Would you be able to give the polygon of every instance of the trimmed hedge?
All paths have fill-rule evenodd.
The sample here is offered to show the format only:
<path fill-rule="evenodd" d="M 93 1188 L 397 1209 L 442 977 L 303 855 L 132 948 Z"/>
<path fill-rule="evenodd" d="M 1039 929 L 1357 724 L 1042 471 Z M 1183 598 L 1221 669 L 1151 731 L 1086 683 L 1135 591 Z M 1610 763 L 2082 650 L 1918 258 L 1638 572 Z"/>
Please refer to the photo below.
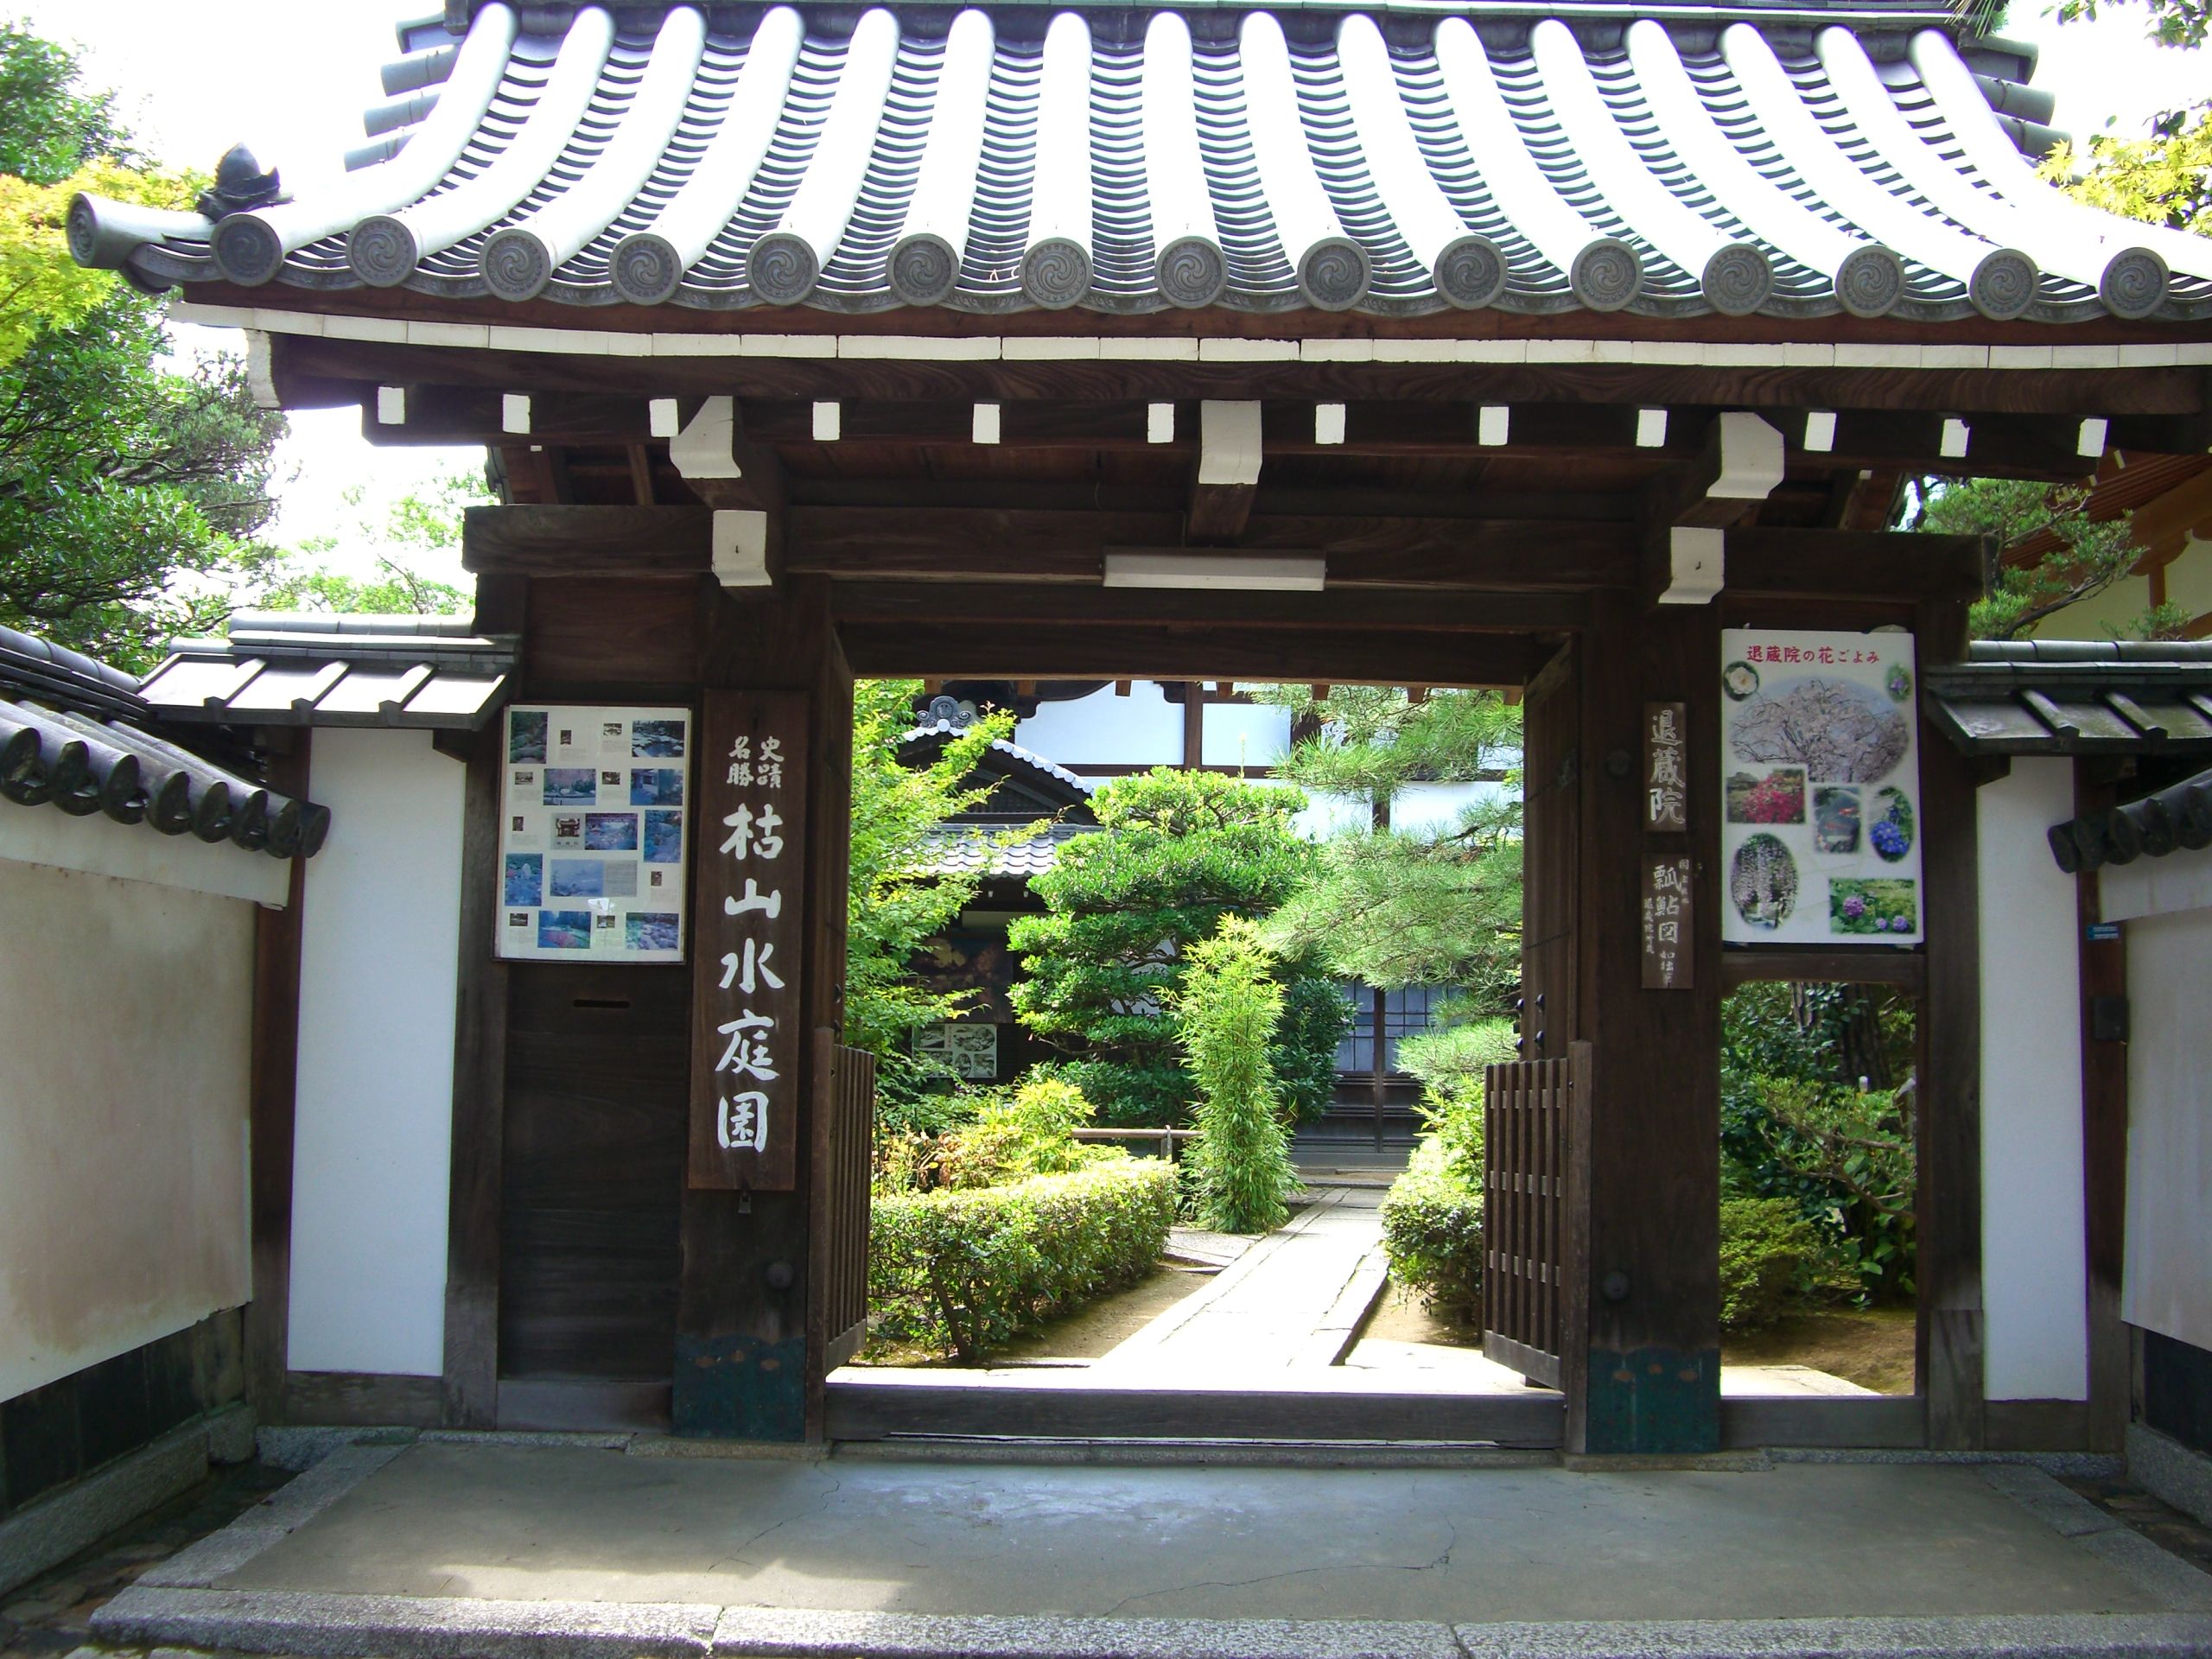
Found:
<path fill-rule="evenodd" d="M 1176 1175 L 1171 1163 L 1113 1155 L 1068 1173 L 1039 1175 L 1003 1185 L 877 1196 L 873 1202 L 868 1278 L 872 1328 L 877 1336 L 932 1347 L 968 1361 L 981 1359 L 1028 1325 L 1144 1277 L 1165 1248 L 1177 1205 Z"/>
<path fill-rule="evenodd" d="M 1796 1203 L 1785 1198 L 1723 1198 L 1719 1207 L 1719 1274 L 1722 1327 L 1732 1331 L 1750 1330 L 1772 1323 L 1783 1313 L 1821 1254 L 1821 1240 Z"/>
<path fill-rule="evenodd" d="M 1459 1177 L 1442 1136 L 1423 1135 L 1402 1173 L 1395 1179 L 1382 1205 L 1382 1240 L 1394 1278 L 1420 1291 L 1427 1310 L 1440 1318 L 1471 1325 L 1478 1317 L 1483 1273 L 1483 1205 L 1479 1192 Z"/>

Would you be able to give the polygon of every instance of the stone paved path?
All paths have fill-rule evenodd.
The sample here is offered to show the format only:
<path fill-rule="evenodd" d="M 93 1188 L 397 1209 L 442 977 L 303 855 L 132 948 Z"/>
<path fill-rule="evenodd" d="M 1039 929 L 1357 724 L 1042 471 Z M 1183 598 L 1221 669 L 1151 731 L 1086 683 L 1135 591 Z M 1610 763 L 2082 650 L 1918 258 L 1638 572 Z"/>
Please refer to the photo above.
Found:
<path fill-rule="evenodd" d="M 1091 1374 L 1171 1371 L 1186 1378 L 1336 1365 L 1350 1348 L 1359 1324 L 1381 1292 L 1387 1267 L 1382 1250 L 1378 1192 L 1325 1187 L 1285 1227 L 1259 1241 L 1208 1284 L 1091 1363 Z"/>

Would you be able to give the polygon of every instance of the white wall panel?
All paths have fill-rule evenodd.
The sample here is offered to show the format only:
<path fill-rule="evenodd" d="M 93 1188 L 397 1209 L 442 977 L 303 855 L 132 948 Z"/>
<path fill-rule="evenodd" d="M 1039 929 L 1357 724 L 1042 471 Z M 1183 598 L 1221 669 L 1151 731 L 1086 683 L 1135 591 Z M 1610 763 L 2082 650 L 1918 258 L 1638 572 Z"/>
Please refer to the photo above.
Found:
<path fill-rule="evenodd" d="M 334 812 L 330 839 L 308 868 L 304 906 L 289 1364 L 295 1370 L 431 1375 L 442 1372 L 463 766 L 435 752 L 424 732 L 323 730 L 314 734 L 311 795 Z"/>
<path fill-rule="evenodd" d="M 2074 880 L 2057 871 L 2045 841 L 2046 826 L 2072 815 L 2072 763 L 2066 760 L 2015 758 L 2010 775 L 1979 791 L 1982 1053 L 1983 1294 L 1986 1322 L 1985 1383 L 1991 1400 L 2087 1398 L 2086 1280 L 2076 897 Z"/>
<path fill-rule="evenodd" d="M 1093 765 L 1173 766 L 1183 760 L 1183 709 L 1166 701 L 1157 682 L 1135 682 L 1128 697 L 1116 696 L 1110 684 L 1084 698 L 1042 703 L 1036 716 L 1019 722 L 1014 741 L 1065 767 Z"/>
<path fill-rule="evenodd" d="M 253 906 L 242 900 L 0 857 L 0 1401 L 158 1339 L 248 1300 L 247 1154 L 254 939 Z M 3 807 L 3 814 L 85 826 L 49 807 Z M 154 841 L 151 831 L 103 826 Z"/>
<path fill-rule="evenodd" d="M 2212 1067 L 2206 1014 L 2212 1003 L 2212 909 L 2202 908 L 2125 923 L 2131 1023 L 2128 1058 L 2128 1137 L 2122 1317 L 2130 1322 L 2202 1348 L 2212 1348 Z"/>
<path fill-rule="evenodd" d="M 1255 704 L 1209 703 L 1205 706 L 1201 758 L 1202 764 L 1261 771 L 1275 765 L 1288 748 L 1292 715 L 1287 709 Z"/>

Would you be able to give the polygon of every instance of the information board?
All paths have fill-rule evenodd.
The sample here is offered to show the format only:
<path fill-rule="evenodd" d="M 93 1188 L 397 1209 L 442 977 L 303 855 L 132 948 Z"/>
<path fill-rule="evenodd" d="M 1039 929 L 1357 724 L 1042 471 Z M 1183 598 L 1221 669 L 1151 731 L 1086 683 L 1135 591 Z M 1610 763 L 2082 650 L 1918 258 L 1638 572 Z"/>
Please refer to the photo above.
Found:
<path fill-rule="evenodd" d="M 687 709 L 527 704 L 505 709 L 498 953 L 502 958 L 672 963 L 684 960 L 692 715 Z"/>
<path fill-rule="evenodd" d="M 1722 635 L 1723 940 L 1726 943 L 1898 946 L 1923 939 L 1916 668 L 1913 639 L 1904 632 L 1844 632 L 1738 628 Z"/>

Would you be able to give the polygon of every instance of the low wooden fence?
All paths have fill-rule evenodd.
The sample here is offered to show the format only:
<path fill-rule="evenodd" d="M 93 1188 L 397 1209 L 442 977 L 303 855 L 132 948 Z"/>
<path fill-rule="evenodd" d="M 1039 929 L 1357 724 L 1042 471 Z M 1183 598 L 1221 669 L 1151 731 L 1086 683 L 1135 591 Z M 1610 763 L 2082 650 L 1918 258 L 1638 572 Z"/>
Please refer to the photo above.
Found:
<path fill-rule="evenodd" d="M 1197 1137 L 1198 1131 L 1187 1129 L 1142 1128 L 1084 1128 L 1071 1131 L 1075 1139 L 1084 1141 L 1120 1141 L 1134 1143 L 1149 1143 L 1158 1157 L 1173 1161 L 1177 1157 L 1178 1148 L 1184 1143 Z"/>

